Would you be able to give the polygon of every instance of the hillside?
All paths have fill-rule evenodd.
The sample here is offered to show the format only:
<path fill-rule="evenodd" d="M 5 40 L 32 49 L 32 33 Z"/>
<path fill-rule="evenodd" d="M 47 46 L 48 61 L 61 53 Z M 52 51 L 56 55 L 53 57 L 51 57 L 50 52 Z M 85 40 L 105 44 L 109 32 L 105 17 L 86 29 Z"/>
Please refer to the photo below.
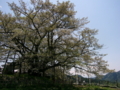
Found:
<path fill-rule="evenodd" d="M 120 71 L 116 72 L 114 72 L 106 74 L 102 79 L 103 80 L 111 81 L 112 82 L 117 82 L 115 81 L 120 82 Z"/>

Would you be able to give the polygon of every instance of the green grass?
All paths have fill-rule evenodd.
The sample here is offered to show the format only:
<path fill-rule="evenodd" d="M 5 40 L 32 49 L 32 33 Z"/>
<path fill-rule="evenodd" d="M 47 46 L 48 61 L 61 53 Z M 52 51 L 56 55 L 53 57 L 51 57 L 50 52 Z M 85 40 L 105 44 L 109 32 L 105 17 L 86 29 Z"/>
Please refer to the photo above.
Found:
<path fill-rule="evenodd" d="M 16 75 L 12 76 L 14 75 L 7 75 L 3 77 L 0 77 L 0 90 L 114 90 L 114 89 L 102 87 L 96 86 L 87 86 L 73 85 L 61 84 L 55 83 L 57 84 L 53 83 L 53 81 L 52 80 L 44 77 L 30 76 L 31 75 L 22 74 L 21 77 L 19 77 Z"/>
<path fill-rule="evenodd" d="M 15 87 L 17 86 L 11 87 L 6 87 L 0 88 L 0 90 L 116 90 L 114 89 L 107 88 L 96 86 L 88 86 L 80 87 L 82 86 L 77 87 L 69 85 L 51 85 L 53 86 L 47 85 L 34 85 L 30 86 L 19 86 Z"/>
<path fill-rule="evenodd" d="M 99 87 L 93 87 L 95 86 L 91 87 L 78 87 L 64 86 L 57 86 L 59 87 L 54 86 L 48 87 L 44 86 L 46 87 L 42 86 L 29 86 L 25 87 L 14 87 L 10 88 L 12 87 L 0 88 L 0 90 L 114 90 L 114 89 Z"/>
<path fill-rule="evenodd" d="M 92 88 L 94 87 L 90 88 L 76 88 L 62 87 L 58 88 L 54 87 L 50 88 L 52 87 L 45 88 L 47 87 L 42 87 L 36 86 L 38 87 L 26 87 L 12 88 L 1 88 L 0 90 L 114 90 L 116 89 L 104 88 Z"/>

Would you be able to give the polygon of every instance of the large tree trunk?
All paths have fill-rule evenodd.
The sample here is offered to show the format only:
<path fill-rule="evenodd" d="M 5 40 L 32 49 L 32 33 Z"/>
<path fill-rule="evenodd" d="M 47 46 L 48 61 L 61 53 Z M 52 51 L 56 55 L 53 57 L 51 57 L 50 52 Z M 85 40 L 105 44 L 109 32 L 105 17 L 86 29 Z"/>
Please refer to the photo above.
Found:
<path fill-rule="evenodd" d="M 11 51 L 9 49 L 8 53 L 5 63 L 2 73 L 2 78 L 4 75 L 4 73 L 6 69 L 6 65 L 9 57 L 9 55 Z"/>
<path fill-rule="evenodd" d="M 15 59 L 16 53 L 14 54 L 13 63 L 13 68 L 12 72 L 14 75 L 15 63 Z"/>

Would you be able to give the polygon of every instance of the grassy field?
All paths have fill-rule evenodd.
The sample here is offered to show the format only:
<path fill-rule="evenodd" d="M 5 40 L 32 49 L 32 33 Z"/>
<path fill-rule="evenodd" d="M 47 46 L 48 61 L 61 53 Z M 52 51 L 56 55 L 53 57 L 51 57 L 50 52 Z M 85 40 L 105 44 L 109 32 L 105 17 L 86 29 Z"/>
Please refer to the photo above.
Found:
<path fill-rule="evenodd" d="M 94 86 L 88 87 L 89 86 L 82 87 L 78 87 L 70 86 L 66 85 L 68 86 L 63 85 L 65 86 L 60 85 L 62 86 L 48 86 L 50 87 L 46 86 L 34 86 L 20 87 L 8 87 L 0 88 L 0 90 L 120 90 L 120 89 L 116 89 L 106 88 Z"/>
<path fill-rule="evenodd" d="M 21 75 L 21 77 L 10 75 L 8 75 L 3 77 L 1 75 L 0 78 L 0 90 L 120 90 L 120 89 L 116 89 L 103 87 L 97 86 L 87 86 L 89 85 L 84 86 L 68 84 L 63 84 L 61 83 L 62 84 L 58 83 L 60 84 L 57 83 L 59 81 L 56 81 L 56 84 L 55 82 L 54 84 L 52 80 L 44 77 L 29 76 L 27 75 Z"/>

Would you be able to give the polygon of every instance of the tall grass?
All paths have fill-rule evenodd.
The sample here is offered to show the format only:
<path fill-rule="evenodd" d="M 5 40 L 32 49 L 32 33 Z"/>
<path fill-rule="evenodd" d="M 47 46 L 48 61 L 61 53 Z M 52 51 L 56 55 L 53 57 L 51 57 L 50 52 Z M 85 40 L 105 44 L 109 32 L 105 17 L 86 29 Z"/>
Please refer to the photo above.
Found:
<path fill-rule="evenodd" d="M 22 77 L 18 77 L 17 75 L 12 76 L 14 75 L 7 75 L 3 77 L 0 76 L 0 90 L 114 90 L 112 89 L 103 87 L 95 86 L 87 86 L 73 85 L 58 83 L 57 82 L 55 83 L 50 79 L 44 77 L 32 76 L 31 76 L 24 74 L 22 75 L 20 76 Z"/>

